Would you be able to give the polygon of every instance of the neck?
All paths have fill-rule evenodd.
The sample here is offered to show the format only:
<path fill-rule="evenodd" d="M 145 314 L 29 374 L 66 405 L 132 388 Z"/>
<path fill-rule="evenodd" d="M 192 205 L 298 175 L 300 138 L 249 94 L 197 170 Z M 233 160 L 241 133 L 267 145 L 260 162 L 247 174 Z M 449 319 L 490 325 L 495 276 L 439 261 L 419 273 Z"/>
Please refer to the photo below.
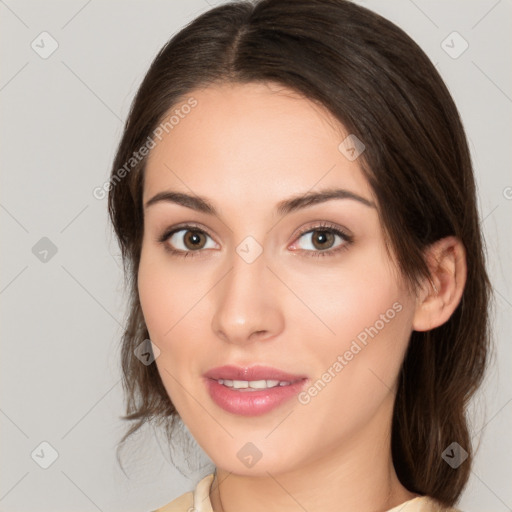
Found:
<path fill-rule="evenodd" d="M 391 459 L 390 428 L 382 432 L 382 419 L 374 418 L 364 428 L 355 433 L 340 446 L 327 448 L 309 463 L 285 472 L 273 473 L 271 469 L 254 476 L 240 475 L 217 468 L 210 495 L 214 512 L 298 512 L 309 511 L 336 512 L 342 510 L 349 512 L 384 512 L 419 495 L 410 492 L 400 484 Z"/>

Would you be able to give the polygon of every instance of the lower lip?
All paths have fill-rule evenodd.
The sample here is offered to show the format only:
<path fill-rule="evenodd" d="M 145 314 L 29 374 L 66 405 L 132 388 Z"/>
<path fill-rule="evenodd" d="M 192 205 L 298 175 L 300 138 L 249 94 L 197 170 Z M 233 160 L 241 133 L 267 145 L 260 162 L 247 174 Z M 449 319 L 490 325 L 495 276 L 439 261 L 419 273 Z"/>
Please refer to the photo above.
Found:
<path fill-rule="evenodd" d="M 243 416 L 257 416 L 267 413 L 281 405 L 285 402 L 298 394 L 303 387 L 307 379 L 303 379 L 289 385 L 250 391 L 233 389 L 218 383 L 218 381 L 213 379 L 207 378 L 206 383 L 209 393 L 213 401 L 221 408 L 231 413 Z"/>

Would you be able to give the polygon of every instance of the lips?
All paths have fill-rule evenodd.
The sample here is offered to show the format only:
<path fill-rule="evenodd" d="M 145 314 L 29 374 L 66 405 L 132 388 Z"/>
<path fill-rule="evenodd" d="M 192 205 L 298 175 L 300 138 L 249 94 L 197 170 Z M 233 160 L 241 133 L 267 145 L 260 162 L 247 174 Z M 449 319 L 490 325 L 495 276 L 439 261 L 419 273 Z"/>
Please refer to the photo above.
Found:
<path fill-rule="evenodd" d="M 220 407 L 230 413 L 243 416 L 255 416 L 264 414 L 278 407 L 298 394 L 308 380 L 306 376 L 285 372 L 275 368 L 263 366 L 242 367 L 230 366 L 222 366 L 210 370 L 203 375 L 206 387 L 212 400 Z"/>
<path fill-rule="evenodd" d="M 306 378 L 304 375 L 296 375 L 288 373 L 272 367 L 262 366 L 258 365 L 250 367 L 238 367 L 230 365 L 226 365 L 212 369 L 205 373 L 204 377 L 216 380 L 222 379 L 229 380 L 249 381 L 276 380 L 282 382 L 294 382 Z"/>

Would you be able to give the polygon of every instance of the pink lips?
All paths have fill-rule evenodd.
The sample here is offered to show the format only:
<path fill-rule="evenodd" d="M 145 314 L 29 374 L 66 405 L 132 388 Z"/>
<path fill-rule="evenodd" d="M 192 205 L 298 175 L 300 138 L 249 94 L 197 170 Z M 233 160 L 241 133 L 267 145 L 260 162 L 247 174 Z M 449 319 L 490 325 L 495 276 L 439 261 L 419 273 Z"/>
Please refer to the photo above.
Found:
<path fill-rule="evenodd" d="M 255 416 L 267 413 L 299 393 L 307 380 L 305 376 L 292 374 L 270 367 L 261 366 L 239 367 L 228 365 L 212 369 L 204 374 L 205 383 L 212 399 L 218 406 L 231 413 L 244 416 Z M 219 383 L 219 379 L 231 381 L 258 381 L 266 380 L 280 381 L 278 386 L 251 390 L 246 388 L 238 389 Z"/>

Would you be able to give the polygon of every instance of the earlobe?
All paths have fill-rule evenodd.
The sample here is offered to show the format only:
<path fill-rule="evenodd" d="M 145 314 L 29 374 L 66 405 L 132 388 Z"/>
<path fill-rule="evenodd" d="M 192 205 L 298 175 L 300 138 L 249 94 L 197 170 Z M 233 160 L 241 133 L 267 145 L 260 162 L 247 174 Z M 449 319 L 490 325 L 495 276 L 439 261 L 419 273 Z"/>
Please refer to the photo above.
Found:
<path fill-rule="evenodd" d="M 466 282 L 467 269 L 465 248 L 458 237 L 450 236 L 439 240 L 428 247 L 425 255 L 430 271 L 430 279 L 426 278 L 422 287 L 417 293 L 417 303 L 412 326 L 415 331 L 427 331 L 435 328 L 445 323 L 453 313 L 460 302 Z"/>

